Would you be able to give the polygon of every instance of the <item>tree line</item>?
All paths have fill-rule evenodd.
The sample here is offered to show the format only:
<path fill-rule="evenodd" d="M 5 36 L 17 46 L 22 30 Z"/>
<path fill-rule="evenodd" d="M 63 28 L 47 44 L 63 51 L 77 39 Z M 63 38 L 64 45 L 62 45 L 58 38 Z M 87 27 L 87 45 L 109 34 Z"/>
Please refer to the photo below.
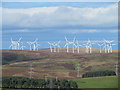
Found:
<path fill-rule="evenodd" d="M 109 71 L 107 70 L 105 71 L 99 71 L 91 72 L 87 72 L 81 76 L 83 77 L 81 78 L 92 77 L 105 76 L 113 76 L 117 74 L 113 71 Z"/>
<path fill-rule="evenodd" d="M 53 79 L 49 80 L 39 79 L 35 79 L 31 78 L 30 80 L 30 78 L 22 77 L 3 77 L 2 80 L 2 88 L 37 88 L 35 89 L 40 88 L 69 88 L 67 89 L 72 88 L 76 88 L 77 90 L 78 86 L 77 84 L 75 81 L 69 80 L 71 81 L 67 80 L 57 80 Z"/>

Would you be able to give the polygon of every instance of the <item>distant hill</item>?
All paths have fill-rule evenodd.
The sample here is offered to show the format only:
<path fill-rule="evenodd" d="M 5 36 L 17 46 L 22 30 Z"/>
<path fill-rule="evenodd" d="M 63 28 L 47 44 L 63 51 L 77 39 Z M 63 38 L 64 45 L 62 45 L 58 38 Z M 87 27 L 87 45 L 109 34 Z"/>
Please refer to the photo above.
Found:
<path fill-rule="evenodd" d="M 51 53 L 49 49 L 41 49 L 38 51 L 21 50 L 2 50 L 2 59 L 3 65 L 6 64 L 8 64 L 14 62 L 24 61 L 39 60 L 47 58 L 82 58 L 82 57 L 87 55 L 87 56 L 91 55 L 89 56 L 99 55 L 100 53 L 99 54 L 99 49 L 93 49 L 93 53 L 91 54 L 86 54 L 85 52 L 85 48 L 81 48 L 80 50 L 80 54 L 79 52 L 78 54 L 76 48 L 75 51 L 76 49 L 75 53 L 72 53 L 72 48 L 69 49 L 69 53 L 66 53 L 66 49 L 64 48 L 60 48 L 61 52 L 57 53 L 59 52 L 53 52 Z M 114 50 L 113 52 L 116 53 L 118 52 Z"/>
<path fill-rule="evenodd" d="M 78 54 L 77 52 L 73 53 L 72 52 L 72 47 L 70 50 L 71 52 L 69 53 L 65 53 L 66 49 L 64 48 L 60 48 L 61 52 L 53 52 L 51 53 L 49 49 L 41 49 L 38 51 L 20 50 L 2 50 L 2 55 L 3 61 L 2 59 L 3 65 L 3 76 L 22 76 L 29 77 L 30 64 L 32 64 L 34 69 L 33 71 L 34 73 L 33 77 L 36 78 L 44 78 L 44 76 L 57 76 L 57 77 L 62 79 L 64 78 L 68 78 L 72 79 L 73 78 L 77 78 L 77 64 L 80 64 L 80 78 L 83 73 L 91 71 L 111 70 L 115 71 L 115 64 L 116 64 L 118 60 L 118 56 L 117 51 L 115 51 L 112 53 L 107 54 L 103 53 L 101 54 L 99 53 L 99 49 L 92 49 L 97 52 L 90 54 L 83 53 L 85 52 L 85 49 L 83 48 L 80 49 L 81 53 Z"/>

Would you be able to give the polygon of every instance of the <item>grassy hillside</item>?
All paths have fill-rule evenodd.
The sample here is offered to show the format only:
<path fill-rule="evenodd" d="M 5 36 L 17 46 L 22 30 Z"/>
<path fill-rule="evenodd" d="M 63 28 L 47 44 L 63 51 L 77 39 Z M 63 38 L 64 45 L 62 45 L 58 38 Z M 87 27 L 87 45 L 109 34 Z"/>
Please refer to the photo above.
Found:
<path fill-rule="evenodd" d="M 50 49 L 42 49 L 38 51 L 20 50 L 3 50 L 2 53 L 3 58 L 2 63 L 3 61 L 2 72 L 3 76 L 15 76 L 30 77 L 30 69 L 32 68 L 32 78 L 41 79 L 47 77 L 48 79 L 52 77 L 52 78 L 65 79 L 75 80 L 78 84 L 80 89 L 81 88 L 117 88 L 118 83 L 117 82 L 117 77 L 113 76 L 107 77 L 103 77 L 87 78 L 78 78 L 77 75 L 77 65 L 80 64 L 79 69 L 80 67 L 80 77 L 85 73 L 88 72 L 100 71 L 109 70 L 115 71 L 115 65 L 118 61 L 118 56 L 117 52 L 107 54 L 105 53 L 99 54 L 101 53 L 95 53 L 89 54 L 83 53 L 81 52 L 80 54 L 76 53 L 72 53 L 60 52 L 52 53 L 48 50 Z M 30 67 L 31 63 L 32 65 L 32 67 Z M 63 49 L 62 49 L 63 51 L 65 50 Z M 86 49 L 81 49 L 84 50 Z"/>
<path fill-rule="evenodd" d="M 108 76 L 110 77 L 107 76 L 105 77 L 99 77 L 89 78 L 77 79 L 73 80 L 76 81 L 80 89 L 81 88 L 118 88 L 118 77 L 114 76 Z"/>
<path fill-rule="evenodd" d="M 35 78 L 43 78 L 46 76 L 52 76 L 57 77 L 62 79 L 66 78 L 71 79 L 77 78 L 77 65 L 80 64 L 80 77 L 81 77 L 83 73 L 87 72 L 96 71 L 111 70 L 115 71 L 115 64 L 117 63 L 118 59 L 118 54 L 115 52 L 111 54 L 107 54 L 103 53 L 104 54 L 96 53 L 91 54 L 79 53 L 81 54 L 76 53 L 72 54 L 74 53 L 59 52 L 61 53 L 52 53 L 48 50 L 50 49 L 42 49 L 38 51 L 20 50 L 3 50 L 2 55 L 3 53 L 3 76 L 22 76 L 29 77 L 30 65 L 30 64 L 34 65 L 31 67 L 35 70 L 33 70 L 34 74 L 32 76 Z"/>

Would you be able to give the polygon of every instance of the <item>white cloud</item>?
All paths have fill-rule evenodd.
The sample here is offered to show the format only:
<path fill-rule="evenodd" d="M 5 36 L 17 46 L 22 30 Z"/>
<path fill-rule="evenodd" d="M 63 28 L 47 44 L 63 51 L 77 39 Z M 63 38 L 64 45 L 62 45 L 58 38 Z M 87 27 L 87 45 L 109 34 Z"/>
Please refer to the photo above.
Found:
<path fill-rule="evenodd" d="M 25 29 L 21 29 L 17 30 L 3 30 L 4 33 L 8 33 L 19 32 L 17 33 L 22 32 L 32 32 L 32 31 Z"/>
<path fill-rule="evenodd" d="M 33 30 L 25 29 L 16 29 L 14 30 L 2 30 L 2 32 L 7 33 L 18 33 L 27 32 L 25 33 L 34 32 L 42 32 L 51 31 L 49 30 L 35 30 L 31 29 Z"/>
<path fill-rule="evenodd" d="M 73 30 L 71 29 L 69 30 L 64 30 L 63 33 L 65 33 L 75 34 L 82 33 L 93 33 L 102 32 L 99 30 L 91 30 L 93 29 L 87 30 L 81 30 L 77 29 L 79 30 L 75 29 Z"/>
<path fill-rule="evenodd" d="M 109 32 L 114 33 L 118 33 L 119 30 L 112 29 L 114 30 L 109 30 Z"/>
<path fill-rule="evenodd" d="M 61 31 L 58 32 L 61 33 L 59 32 L 72 34 L 87 33 L 118 33 L 118 30 L 116 29 L 104 29 L 106 30 L 98 29 L 69 29 L 65 30 L 65 29 Z"/>
<path fill-rule="evenodd" d="M 84 8 L 66 7 L 41 7 L 37 8 L 21 9 L 11 9 L 3 8 L 3 27 L 8 27 L 25 28 L 35 28 L 52 27 L 75 26 L 85 26 L 94 28 L 95 27 L 113 27 L 117 26 L 117 19 L 118 21 L 117 14 L 117 4 L 107 7 L 99 8 Z M 98 32 L 95 30 L 90 30 L 92 31 L 87 31 L 90 32 Z M 85 30 L 84 32 L 86 32 Z"/>

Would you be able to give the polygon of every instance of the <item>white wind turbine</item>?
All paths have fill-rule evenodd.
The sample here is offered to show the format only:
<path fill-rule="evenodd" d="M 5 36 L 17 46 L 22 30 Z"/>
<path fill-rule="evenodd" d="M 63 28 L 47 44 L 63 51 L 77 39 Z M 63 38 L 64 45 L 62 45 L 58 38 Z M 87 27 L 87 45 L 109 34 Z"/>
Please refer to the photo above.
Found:
<path fill-rule="evenodd" d="M 73 41 L 69 43 L 73 45 L 73 52 L 74 54 L 75 45 L 76 47 L 75 42 L 76 38 L 74 37 Z"/>
<path fill-rule="evenodd" d="M 102 48 L 103 44 L 101 43 L 97 43 L 97 44 L 100 48 L 100 53 L 102 53 Z"/>
<path fill-rule="evenodd" d="M 32 42 L 27 42 L 28 46 L 29 45 L 31 51 L 32 49 Z"/>
<path fill-rule="evenodd" d="M 113 44 L 114 41 L 112 40 L 113 41 L 108 41 L 109 48 L 108 46 L 109 50 L 109 51 L 111 54 L 113 50 L 113 46 L 117 44 Z"/>
<path fill-rule="evenodd" d="M 23 42 L 21 42 L 21 46 L 20 49 L 23 50 L 24 50 L 25 46 L 24 47 Z"/>
<path fill-rule="evenodd" d="M 105 40 L 104 38 L 104 45 L 105 53 L 110 53 L 111 52 L 112 54 L 112 46 L 117 44 L 112 44 L 113 41 Z"/>
<path fill-rule="evenodd" d="M 53 52 L 52 47 L 52 43 L 48 42 L 50 49 L 51 52 Z"/>
<path fill-rule="evenodd" d="M 38 50 L 39 45 L 37 41 L 38 39 L 36 37 L 35 41 L 31 42 L 32 41 L 26 43 L 28 43 L 30 47 L 30 50 L 34 49 L 33 50 L 33 51 Z"/>
<path fill-rule="evenodd" d="M 56 44 L 56 46 L 58 47 L 57 50 L 58 48 L 57 52 L 60 52 L 60 42 L 59 40 Z"/>
<path fill-rule="evenodd" d="M 21 38 L 17 41 L 13 41 L 11 37 L 11 46 L 10 44 L 9 48 L 16 49 L 20 49 L 20 40 L 23 38 Z"/>
<path fill-rule="evenodd" d="M 38 52 L 38 50 L 40 46 L 38 42 L 36 44 L 36 49 Z"/>
<path fill-rule="evenodd" d="M 16 42 L 12 40 L 12 37 L 11 40 L 11 46 L 10 44 L 9 48 L 14 49 L 16 49 L 17 45 L 17 43 Z"/>
<path fill-rule="evenodd" d="M 103 40 L 104 44 L 103 42 L 104 47 L 102 48 L 106 51 L 104 52 L 107 53 L 107 49 L 108 45 L 107 46 L 107 42 L 104 38 L 104 42 Z"/>
<path fill-rule="evenodd" d="M 78 53 L 80 53 L 80 47 L 83 45 L 80 45 L 78 41 L 76 41 L 76 45 L 75 45 L 77 48 Z"/>
<path fill-rule="evenodd" d="M 65 36 L 66 43 L 64 47 L 67 47 L 67 54 L 69 51 L 68 47 L 69 43 L 66 37 Z"/>
<path fill-rule="evenodd" d="M 22 42 L 20 42 L 22 38 L 19 38 L 18 42 L 17 40 L 18 45 L 18 49 L 20 49 L 20 43 Z"/>
<path fill-rule="evenodd" d="M 69 45 L 73 44 L 71 45 L 73 45 L 73 54 L 74 52 L 75 42 L 76 38 L 74 37 L 73 41 L 68 41 L 68 40 L 65 36 L 66 43 L 64 47 L 67 47 L 67 52 L 69 52 Z"/>
<path fill-rule="evenodd" d="M 92 44 L 95 44 L 93 43 L 88 39 L 88 40 L 86 44 L 84 44 L 86 48 L 86 53 L 92 53 Z"/>
<path fill-rule="evenodd" d="M 82 44 L 84 45 L 86 49 L 85 52 L 88 53 L 89 53 L 88 44 Z"/>
<path fill-rule="evenodd" d="M 41 45 L 38 44 L 38 40 L 37 37 L 33 43 L 32 41 L 33 47 L 34 52 L 36 49 L 38 52 L 38 47 Z"/>
<path fill-rule="evenodd" d="M 54 48 L 54 52 L 56 52 L 57 43 L 53 42 L 52 44 Z"/>
<path fill-rule="evenodd" d="M 89 50 L 91 54 L 92 52 L 92 44 L 95 44 L 93 43 L 89 40 L 88 39 L 89 46 Z"/>

